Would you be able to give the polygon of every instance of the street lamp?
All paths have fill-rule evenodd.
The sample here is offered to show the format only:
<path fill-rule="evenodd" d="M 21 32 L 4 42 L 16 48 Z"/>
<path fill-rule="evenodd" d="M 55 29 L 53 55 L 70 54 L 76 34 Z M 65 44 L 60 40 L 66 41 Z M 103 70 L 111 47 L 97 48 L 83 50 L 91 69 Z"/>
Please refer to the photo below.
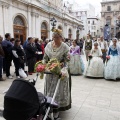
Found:
<path fill-rule="evenodd" d="M 116 20 L 116 28 L 117 32 L 116 37 L 119 38 L 120 38 L 119 32 L 120 30 L 120 20 Z M 117 30 L 117 28 L 118 28 L 118 29 Z"/>
<path fill-rule="evenodd" d="M 50 19 L 51 24 L 52 26 L 52 30 L 54 30 L 56 26 L 57 22 L 57 21 L 54 17 Z"/>
<path fill-rule="evenodd" d="M 116 20 L 116 25 L 120 27 L 120 20 Z"/>

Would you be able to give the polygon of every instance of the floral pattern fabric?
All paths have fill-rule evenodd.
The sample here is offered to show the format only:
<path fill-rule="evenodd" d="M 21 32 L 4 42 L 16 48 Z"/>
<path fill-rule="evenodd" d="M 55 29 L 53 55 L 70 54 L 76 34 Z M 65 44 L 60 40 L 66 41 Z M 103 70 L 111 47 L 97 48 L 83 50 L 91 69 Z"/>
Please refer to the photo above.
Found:
<path fill-rule="evenodd" d="M 114 46 L 110 46 L 108 54 L 110 57 L 110 59 L 106 62 L 104 75 L 105 79 L 111 79 L 116 80 L 116 78 L 120 78 L 120 59 L 118 46 L 116 46 L 116 49 Z"/>
<path fill-rule="evenodd" d="M 63 80 L 61 80 L 57 94 L 55 100 L 59 106 L 59 109 L 56 109 L 55 112 L 67 110 L 71 108 L 71 83 L 70 78 L 67 78 L 67 77 Z M 51 41 L 50 44 L 49 42 L 45 49 L 45 54 L 44 58 L 45 62 L 47 62 L 52 58 L 57 58 L 59 61 L 64 63 L 65 65 L 67 60 L 67 55 L 69 52 L 69 47 L 64 43 L 62 43 L 60 47 L 55 50 L 53 50 L 52 43 Z M 52 97 L 53 97 L 53 95 L 55 91 L 56 86 L 59 78 L 59 76 L 51 74 L 47 74 L 45 80 L 44 94 L 47 96 Z"/>

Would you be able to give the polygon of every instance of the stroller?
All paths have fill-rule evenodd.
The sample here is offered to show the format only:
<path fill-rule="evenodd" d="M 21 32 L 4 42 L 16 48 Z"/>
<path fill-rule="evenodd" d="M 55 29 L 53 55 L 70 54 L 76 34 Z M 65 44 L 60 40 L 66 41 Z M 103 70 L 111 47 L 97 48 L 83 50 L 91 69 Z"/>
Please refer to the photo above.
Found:
<path fill-rule="evenodd" d="M 38 93 L 35 88 L 34 86 L 37 80 L 37 77 L 35 81 L 34 79 L 31 81 L 32 82 L 21 79 L 18 79 L 14 80 L 12 84 L 4 97 L 4 106 L 3 117 L 7 120 L 54 120 L 52 112 L 53 108 L 58 108 L 58 104 L 55 103 L 54 100 L 57 93 L 58 88 L 60 83 L 60 80 L 58 80 L 58 84 L 57 84 L 55 92 L 53 96 L 53 98 L 46 97 L 41 93 L 40 92 Z"/>

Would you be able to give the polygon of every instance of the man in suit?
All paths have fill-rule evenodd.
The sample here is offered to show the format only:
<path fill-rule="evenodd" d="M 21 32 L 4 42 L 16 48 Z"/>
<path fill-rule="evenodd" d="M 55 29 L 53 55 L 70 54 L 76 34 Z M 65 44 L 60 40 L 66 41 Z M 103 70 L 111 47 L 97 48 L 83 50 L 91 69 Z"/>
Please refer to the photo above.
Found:
<path fill-rule="evenodd" d="M 33 75 L 31 74 L 34 73 L 34 68 L 36 61 L 37 48 L 32 37 L 29 37 L 28 40 L 28 42 L 26 46 L 26 54 L 28 66 L 28 71 L 29 75 Z"/>

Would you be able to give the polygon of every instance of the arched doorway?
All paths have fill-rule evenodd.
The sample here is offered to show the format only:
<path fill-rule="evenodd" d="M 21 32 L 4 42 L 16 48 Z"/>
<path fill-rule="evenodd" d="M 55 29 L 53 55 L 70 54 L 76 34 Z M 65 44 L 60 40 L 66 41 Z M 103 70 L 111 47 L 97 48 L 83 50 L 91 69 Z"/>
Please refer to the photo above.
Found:
<path fill-rule="evenodd" d="M 19 16 L 16 16 L 13 22 L 14 38 L 16 39 L 17 39 L 17 38 L 21 40 L 21 44 L 23 44 L 26 39 L 26 28 L 25 23 L 22 17 L 18 15 Z"/>
<path fill-rule="evenodd" d="M 68 38 L 71 39 L 72 37 L 72 30 L 70 28 L 68 31 Z"/>
<path fill-rule="evenodd" d="M 76 39 L 78 40 L 80 35 L 79 30 L 77 30 L 76 33 Z"/>
<path fill-rule="evenodd" d="M 62 30 L 62 27 L 60 26 L 58 26 L 58 29 Z"/>
<path fill-rule="evenodd" d="M 47 25 L 44 21 L 41 25 L 41 39 L 44 40 L 48 37 L 48 34 Z"/>

